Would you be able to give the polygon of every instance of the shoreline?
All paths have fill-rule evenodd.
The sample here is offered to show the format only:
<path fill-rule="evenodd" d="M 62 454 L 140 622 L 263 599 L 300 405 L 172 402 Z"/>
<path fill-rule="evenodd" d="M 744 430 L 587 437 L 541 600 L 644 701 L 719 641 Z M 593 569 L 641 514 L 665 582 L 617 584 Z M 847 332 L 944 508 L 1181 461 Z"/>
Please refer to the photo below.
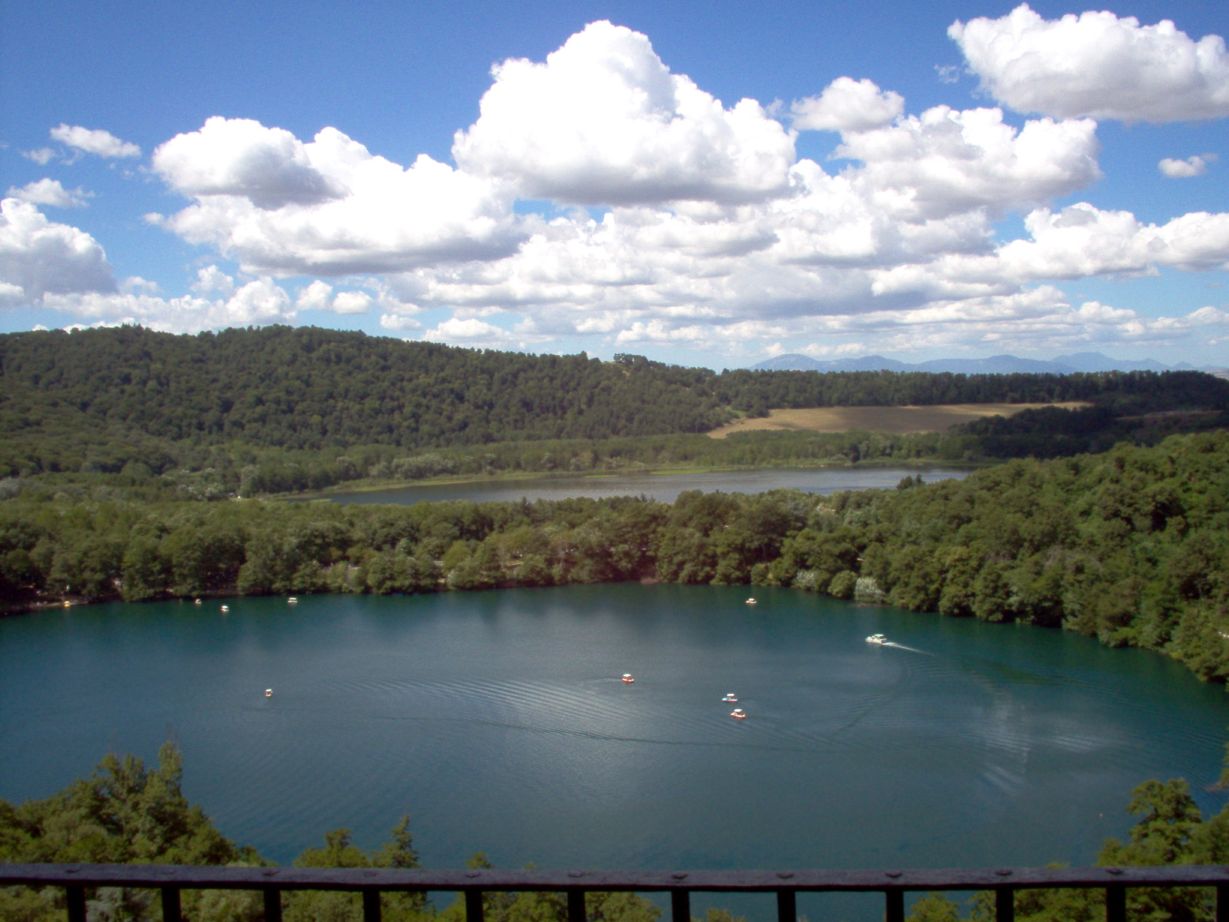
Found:
<path fill-rule="evenodd" d="M 264 494 L 243 499 L 269 499 L 285 501 L 302 501 L 325 500 L 337 494 L 358 494 L 409 489 L 422 487 L 482 485 L 528 481 L 575 480 L 599 480 L 631 475 L 658 477 L 683 476 L 699 474 L 742 473 L 752 471 L 796 471 L 855 470 L 861 468 L 906 468 L 911 469 L 942 468 L 972 471 L 992 466 L 997 462 L 985 460 L 902 459 L 877 458 L 859 462 L 798 462 L 776 465 L 686 465 L 663 467 L 644 467 L 630 466 L 598 471 L 512 471 L 489 474 L 460 474 L 408 480 L 386 479 L 362 479 L 340 483 L 320 490 L 294 493 Z"/>

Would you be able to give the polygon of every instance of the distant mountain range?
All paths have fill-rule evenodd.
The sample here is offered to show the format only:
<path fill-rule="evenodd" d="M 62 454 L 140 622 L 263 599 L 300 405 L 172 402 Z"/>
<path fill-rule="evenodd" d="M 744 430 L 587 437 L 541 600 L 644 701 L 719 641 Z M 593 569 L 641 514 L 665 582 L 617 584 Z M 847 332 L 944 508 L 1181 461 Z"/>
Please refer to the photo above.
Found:
<path fill-rule="evenodd" d="M 1185 362 L 1170 366 L 1150 359 L 1136 361 L 1115 359 L 1094 351 L 1057 356 L 1050 361 L 1027 359 L 1007 354 L 978 359 L 944 358 L 915 363 L 902 362 L 877 355 L 827 361 L 819 361 L 800 354 L 782 354 L 752 366 L 752 370 L 780 371 L 784 370 L 834 372 L 865 371 L 882 371 L 972 374 L 1045 373 L 1054 374 L 1093 373 L 1111 371 L 1161 371 L 1196 370 L 1229 377 L 1229 368 L 1197 367 Z"/>

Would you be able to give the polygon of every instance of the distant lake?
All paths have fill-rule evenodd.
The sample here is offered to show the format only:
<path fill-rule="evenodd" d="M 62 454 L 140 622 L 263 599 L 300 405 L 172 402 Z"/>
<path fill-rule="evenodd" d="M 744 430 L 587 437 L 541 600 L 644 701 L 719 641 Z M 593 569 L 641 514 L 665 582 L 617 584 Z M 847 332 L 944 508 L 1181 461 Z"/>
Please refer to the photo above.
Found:
<path fill-rule="evenodd" d="M 784 487 L 820 495 L 852 490 L 894 488 L 904 477 L 920 475 L 927 482 L 966 477 L 969 470 L 933 467 L 915 468 L 893 467 L 854 467 L 805 470 L 771 469 L 742 471 L 665 474 L 631 473 L 597 476 L 566 476 L 511 480 L 419 485 L 370 492 L 332 493 L 327 498 L 339 503 L 410 504 L 435 501 L 468 500 L 479 502 L 532 500 L 555 500 L 580 497 L 642 496 L 670 504 L 682 492 L 696 490 L 708 492 L 759 493 Z"/>
<path fill-rule="evenodd" d="M 746 588 L 630 584 L 405 597 L 311 596 L 290 608 L 282 598 L 230 598 L 230 614 L 185 603 L 116 604 L 0 619 L 0 797 L 12 801 L 47 796 L 90 771 L 108 750 L 152 759 L 168 737 L 184 750 L 184 788 L 228 836 L 284 863 L 337 827 L 351 828 L 358 845 L 376 847 L 406 812 L 425 866 L 457 867 L 479 849 L 500 867 L 631 869 L 1040 865 L 1050 861 L 1091 863 L 1105 836 L 1127 834 L 1129 792 L 1144 779 L 1186 776 L 1205 811 L 1219 810 L 1225 795 L 1206 790 L 1221 770 L 1229 698 L 1156 653 L 1110 649 L 1066 632 L 974 622 L 845 603 L 791 590 L 757 590 L 758 606 L 745 606 Z M 735 722 L 721 696 L 735 691 L 749 719 Z M 868 900 L 858 918 L 881 919 L 882 901 Z M 869 646 L 866 635 L 883 632 L 896 646 Z M 827 917 L 801 900 L 799 910 L 813 919 Z"/>

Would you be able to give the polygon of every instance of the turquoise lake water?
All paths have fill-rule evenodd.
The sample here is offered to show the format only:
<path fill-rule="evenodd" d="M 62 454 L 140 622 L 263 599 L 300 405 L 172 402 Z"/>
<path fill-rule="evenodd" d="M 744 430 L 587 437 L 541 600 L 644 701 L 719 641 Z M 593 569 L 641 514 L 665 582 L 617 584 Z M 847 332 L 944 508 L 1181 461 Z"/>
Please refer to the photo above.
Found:
<path fill-rule="evenodd" d="M 350 827 L 359 845 L 375 848 L 406 812 L 425 866 L 456 867 L 480 849 L 498 866 L 629 868 L 932 867 L 1090 863 L 1105 836 L 1127 833 L 1130 789 L 1147 778 L 1187 777 L 1206 812 L 1220 808 L 1224 795 L 1207 790 L 1220 771 L 1229 707 L 1223 688 L 1204 685 L 1158 654 L 1100 648 L 1094 641 L 1044 629 L 992 625 L 843 603 L 789 590 L 756 590 L 759 605 L 746 606 L 746 587 L 640 586 L 635 584 L 410 597 L 304 596 L 294 608 L 279 598 L 222 600 L 90 607 L 0 620 L 0 797 L 12 801 L 48 795 L 91 770 L 105 752 L 134 753 L 151 761 L 168 737 L 184 750 L 186 791 L 229 837 L 284 863 L 337 827 Z M 735 691 L 749 719 L 735 722 L 721 697 Z M 873 647 L 864 638 L 882 631 L 895 646 Z"/>

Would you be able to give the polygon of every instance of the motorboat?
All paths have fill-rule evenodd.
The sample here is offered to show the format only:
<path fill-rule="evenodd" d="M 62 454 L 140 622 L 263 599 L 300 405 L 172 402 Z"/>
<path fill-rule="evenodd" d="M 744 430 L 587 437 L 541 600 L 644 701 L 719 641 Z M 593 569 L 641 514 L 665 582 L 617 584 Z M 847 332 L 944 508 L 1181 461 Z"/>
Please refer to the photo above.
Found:
<path fill-rule="evenodd" d="M 726 703 L 737 703 L 738 699 L 734 692 L 727 692 L 722 698 L 721 700 Z"/>
<path fill-rule="evenodd" d="M 730 713 L 730 717 L 736 720 L 745 720 L 747 716 L 744 710 L 740 708 L 735 708 Z"/>
<path fill-rule="evenodd" d="M 624 673 L 621 677 L 621 681 L 625 684 L 633 684 L 635 680 L 634 676 L 629 673 Z"/>
<path fill-rule="evenodd" d="M 287 605 L 297 605 L 298 601 L 297 597 L 293 596 L 289 596 L 287 600 Z"/>
<path fill-rule="evenodd" d="M 267 698 L 271 698 L 273 695 L 273 690 L 270 688 L 266 688 L 263 695 Z"/>
<path fill-rule="evenodd" d="M 866 637 L 866 643 L 874 645 L 883 645 L 888 642 L 885 635 L 881 633 L 875 633 Z"/>
<path fill-rule="evenodd" d="M 749 606 L 753 606 L 757 605 L 757 599 L 754 597 L 749 597 L 745 600 L 745 604 Z"/>
<path fill-rule="evenodd" d="M 229 613 L 229 606 L 223 603 L 220 607 L 220 611 L 223 613 Z"/>

